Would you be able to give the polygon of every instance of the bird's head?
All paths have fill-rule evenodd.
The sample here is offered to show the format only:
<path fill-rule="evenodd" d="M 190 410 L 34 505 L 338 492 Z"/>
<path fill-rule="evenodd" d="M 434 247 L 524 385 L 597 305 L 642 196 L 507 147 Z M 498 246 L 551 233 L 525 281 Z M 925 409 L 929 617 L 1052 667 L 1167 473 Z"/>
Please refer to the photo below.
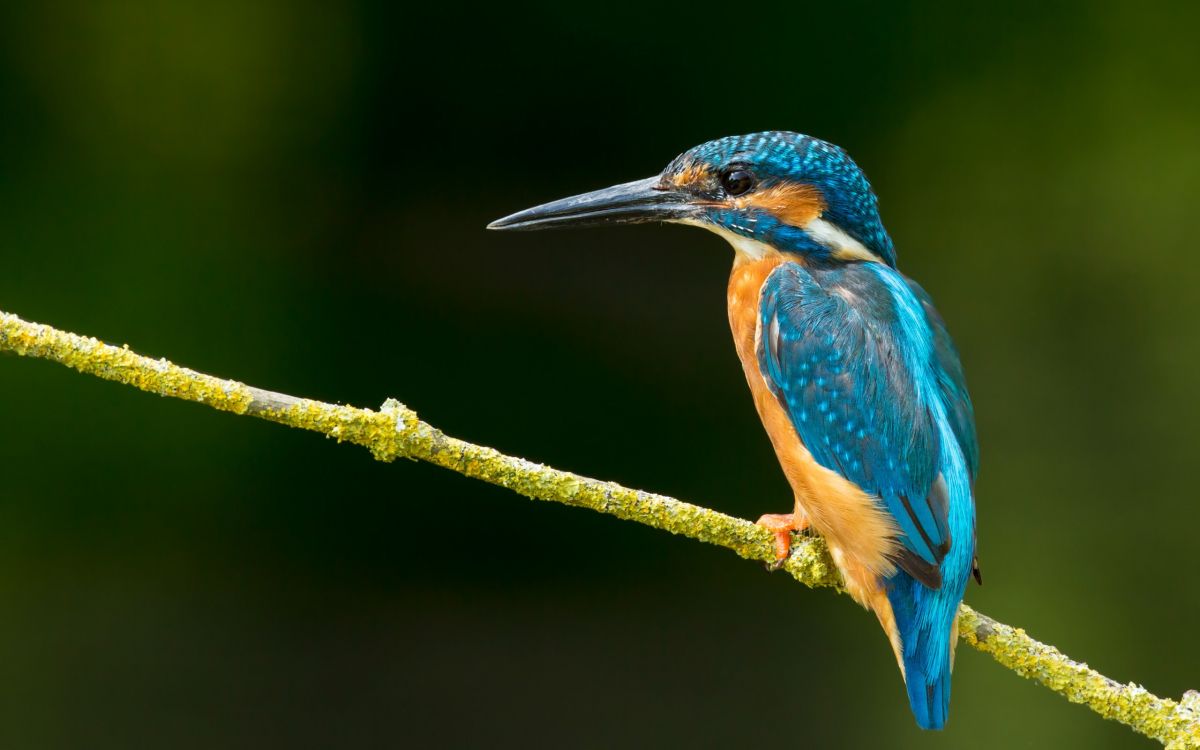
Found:
<path fill-rule="evenodd" d="M 490 229 L 519 230 L 626 223 L 671 222 L 703 227 L 726 237 L 738 252 L 754 258 L 772 250 L 799 254 L 811 260 L 832 262 L 871 261 L 895 265 L 894 247 L 879 218 L 877 199 L 863 173 L 842 149 L 819 139 L 791 132 L 773 131 L 713 140 L 681 153 L 657 176 L 551 202 L 510 215 L 489 225 Z"/>

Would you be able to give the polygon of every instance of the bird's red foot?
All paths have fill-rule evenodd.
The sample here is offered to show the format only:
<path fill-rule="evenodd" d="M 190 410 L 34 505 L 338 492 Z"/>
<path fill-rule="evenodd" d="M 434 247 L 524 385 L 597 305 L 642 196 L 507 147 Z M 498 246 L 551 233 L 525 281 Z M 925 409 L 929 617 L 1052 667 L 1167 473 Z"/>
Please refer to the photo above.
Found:
<path fill-rule="evenodd" d="M 772 570 L 779 569 L 790 553 L 792 539 L 791 535 L 793 531 L 803 531 L 809 527 L 808 518 L 794 514 L 764 514 L 757 520 L 756 524 L 765 528 L 774 535 L 775 554 L 776 558 L 775 562 L 770 566 Z"/>

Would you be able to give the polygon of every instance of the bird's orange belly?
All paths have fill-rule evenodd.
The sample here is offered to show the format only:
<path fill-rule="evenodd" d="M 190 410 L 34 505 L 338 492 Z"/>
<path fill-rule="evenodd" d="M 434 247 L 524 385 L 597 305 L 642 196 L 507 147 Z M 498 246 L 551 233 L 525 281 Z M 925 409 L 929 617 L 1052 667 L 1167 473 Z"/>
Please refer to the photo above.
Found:
<path fill-rule="evenodd" d="M 758 412 L 795 496 L 795 512 L 806 517 L 813 528 L 824 537 L 852 595 L 861 603 L 876 611 L 891 636 L 894 632 L 891 611 L 878 580 L 896 570 L 890 554 L 896 550 L 898 532 L 895 523 L 873 498 L 847 479 L 817 463 L 802 442 L 788 414 L 767 384 L 759 365 L 758 342 L 761 335 L 760 314 L 760 290 L 772 271 L 782 263 L 797 260 L 781 254 L 770 254 L 760 259 L 751 259 L 739 254 L 730 277 L 727 298 L 729 318 L 736 348 Z"/>

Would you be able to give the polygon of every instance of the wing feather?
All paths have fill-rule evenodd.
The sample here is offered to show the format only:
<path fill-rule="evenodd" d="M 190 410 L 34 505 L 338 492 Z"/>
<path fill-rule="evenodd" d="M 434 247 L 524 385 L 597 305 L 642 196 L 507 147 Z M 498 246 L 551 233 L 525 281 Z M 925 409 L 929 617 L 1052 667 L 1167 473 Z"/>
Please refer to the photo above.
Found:
<path fill-rule="evenodd" d="M 912 344 L 903 334 L 890 292 L 864 263 L 816 273 L 794 262 L 780 265 L 763 284 L 760 310 L 762 331 L 758 356 L 768 385 L 784 407 L 805 446 L 821 466 L 834 470 L 876 498 L 897 522 L 902 546 L 894 562 L 928 587 L 936 589 L 941 585 L 940 563 L 951 546 L 946 483 L 939 473 L 940 438 L 920 378 L 935 378 L 959 441 L 974 473 L 975 457 L 973 421 L 958 360 L 945 328 L 922 289 L 914 289 L 926 310 L 934 349 L 926 371 L 914 372 Z"/>

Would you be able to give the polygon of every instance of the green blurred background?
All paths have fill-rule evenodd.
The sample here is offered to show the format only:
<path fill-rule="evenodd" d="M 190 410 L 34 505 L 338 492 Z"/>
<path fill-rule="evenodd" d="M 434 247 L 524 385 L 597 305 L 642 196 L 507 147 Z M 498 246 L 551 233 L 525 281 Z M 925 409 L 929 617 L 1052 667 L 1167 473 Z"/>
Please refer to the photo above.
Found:
<path fill-rule="evenodd" d="M 509 236 L 484 232 L 486 221 L 537 202 L 654 173 L 679 151 L 715 136 L 772 128 L 800 130 L 843 144 L 873 178 L 904 269 L 931 290 L 959 343 L 975 399 L 984 460 L 978 491 L 983 588 L 971 587 L 968 601 L 1114 676 L 1171 697 L 1200 686 L 1196 489 L 1188 478 L 1200 446 L 1200 267 L 1193 234 L 1200 186 L 1197 5 L 1011 3 L 973 12 L 926 2 L 744 6 L 562 4 L 476 9 L 451 4 L 222 2 L 4 3 L 0 24 L 0 308 L 265 388 L 370 407 L 396 396 L 447 432 L 543 462 L 749 516 L 790 508 L 789 493 L 753 411 L 723 318 L 729 249 L 707 233 L 660 227 Z M 726 552 L 590 513 L 532 502 L 421 464 L 376 464 L 363 450 L 83 377 L 48 363 L 0 357 L 0 405 L 0 745 L 6 748 L 515 747 L 1149 747 L 1153 744 L 961 648 L 950 727 L 939 735 L 915 729 L 889 647 L 871 616 L 827 592 L 811 592 Z"/>

